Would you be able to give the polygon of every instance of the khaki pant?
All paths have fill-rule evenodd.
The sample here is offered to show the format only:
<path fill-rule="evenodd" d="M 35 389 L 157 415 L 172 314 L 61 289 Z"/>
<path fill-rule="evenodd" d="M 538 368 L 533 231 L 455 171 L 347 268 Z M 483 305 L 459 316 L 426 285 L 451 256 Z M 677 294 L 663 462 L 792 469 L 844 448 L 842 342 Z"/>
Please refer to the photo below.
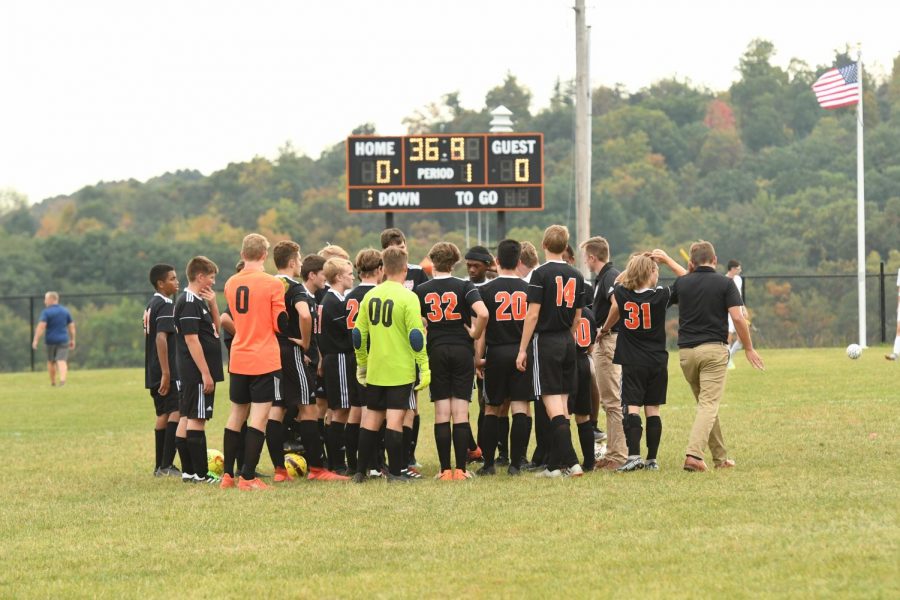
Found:
<path fill-rule="evenodd" d="M 726 460 L 727 453 L 718 418 L 719 405 L 724 392 L 729 354 L 727 345 L 719 343 L 708 343 L 692 348 L 684 348 L 679 351 L 680 366 L 697 402 L 697 411 L 690 435 L 686 454 L 703 459 L 707 444 L 717 465 Z"/>
<path fill-rule="evenodd" d="M 622 423 L 623 416 L 621 402 L 621 366 L 612 362 L 616 344 L 617 336 L 616 332 L 602 337 L 600 342 L 594 345 L 593 357 L 595 368 L 595 375 L 599 387 L 601 406 L 606 414 L 607 450 L 606 459 L 617 462 L 625 462 L 627 457 L 627 450 Z"/>

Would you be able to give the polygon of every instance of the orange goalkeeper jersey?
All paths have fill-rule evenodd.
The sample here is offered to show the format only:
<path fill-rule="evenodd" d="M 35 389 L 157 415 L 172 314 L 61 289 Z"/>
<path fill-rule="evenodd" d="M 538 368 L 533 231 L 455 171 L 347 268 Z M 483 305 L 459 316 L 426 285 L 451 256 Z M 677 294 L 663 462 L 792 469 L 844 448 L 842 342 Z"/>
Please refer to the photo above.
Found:
<path fill-rule="evenodd" d="M 261 271 L 250 271 L 244 270 L 228 279 L 225 285 L 225 295 L 235 327 L 235 334 L 230 351 L 229 372 L 237 374 L 257 375 L 281 370 L 281 362 L 279 346 L 276 336 L 279 315 L 285 311 L 284 294 L 284 286 L 277 278 Z"/>

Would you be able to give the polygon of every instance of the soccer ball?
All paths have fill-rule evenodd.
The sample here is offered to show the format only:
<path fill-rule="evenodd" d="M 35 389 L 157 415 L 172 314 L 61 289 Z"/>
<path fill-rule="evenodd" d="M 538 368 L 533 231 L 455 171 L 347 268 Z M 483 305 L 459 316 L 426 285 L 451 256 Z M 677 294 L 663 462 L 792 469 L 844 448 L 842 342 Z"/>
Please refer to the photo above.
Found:
<path fill-rule="evenodd" d="M 307 462 L 304 457 L 296 453 L 289 453 L 285 455 L 284 461 L 286 469 L 289 475 L 296 478 L 301 478 L 306 476 L 308 472 Z"/>
<path fill-rule="evenodd" d="M 606 456 L 607 450 L 607 443 L 601 443 L 595 442 L 594 449 L 594 456 L 595 460 L 600 460 Z"/>
<path fill-rule="evenodd" d="M 213 473 L 218 476 L 222 476 L 224 472 L 224 455 L 220 451 L 213 449 L 208 449 L 207 453 L 208 465 L 208 471 Z"/>
<path fill-rule="evenodd" d="M 860 345 L 854 343 L 849 345 L 846 350 L 847 356 L 852 359 L 858 359 L 862 353 L 862 349 Z"/>

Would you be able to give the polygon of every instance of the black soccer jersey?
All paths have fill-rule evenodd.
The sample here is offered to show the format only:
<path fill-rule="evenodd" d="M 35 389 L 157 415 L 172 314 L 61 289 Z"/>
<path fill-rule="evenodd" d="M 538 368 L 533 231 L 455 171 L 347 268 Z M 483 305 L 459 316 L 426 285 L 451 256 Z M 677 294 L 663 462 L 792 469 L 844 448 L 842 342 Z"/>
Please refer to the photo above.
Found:
<path fill-rule="evenodd" d="M 322 355 L 354 352 L 353 351 L 350 331 L 347 326 L 347 302 L 346 298 L 333 289 L 329 289 L 322 302 L 322 310 L 321 325 L 322 333 L 319 340 Z"/>
<path fill-rule="evenodd" d="M 409 263 L 404 283 L 403 285 L 408 289 L 415 292 L 419 286 L 430 280 L 420 265 Z"/>
<path fill-rule="evenodd" d="M 616 285 L 614 293 L 620 315 L 620 326 L 613 362 L 617 364 L 630 365 L 639 365 L 653 367 L 665 365 L 667 361 L 665 322 L 666 310 L 672 299 L 672 288 L 662 286 L 647 290 L 635 291 Z"/>
<path fill-rule="evenodd" d="M 576 330 L 576 351 L 580 354 L 586 354 L 596 337 L 598 325 L 594 317 L 593 312 L 590 307 L 584 306 L 582 310 L 580 322 Z"/>
<path fill-rule="evenodd" d="M 479 292 L 471 282 L 451 276 L 433 279 L 418 286 L 415 293 L 419 296 L 422 315 L 427 323 L 427 343 L 429 347 L 435 344 L 457 344 L 472 345 L 473 341 L 464 326 L 470 325 L 473 314 L 472 306 L 482 300 Z"/>
<path fill-rule="evenodd" d="M 312 334 L 310 344 L 307 353 L 310 359 L 312 365 L 318 365 L 319 359 L 319 343 L 321 331 L 321 317 L 322 306 L 316 300 L 316 294 L 310 293 L 306 286 L 301 286 L 304 293 L 303 297 L 308 304 L 310 313 L 312 318 Z"/>
<path fill-rule="evenodd" d="M 594 282 L 592 308 L 597 323 L 601 326 L 606 322 L 611 306 L 611 302 L 610 298 L 613 293 L 616 279 L 619 275 L 620 271 L 614 267 L 612 262 L 608 262 L 597 275 Z M 613 332 L 620 332 L 620 326 L 618 322 L 612 329 Z"/>
<path fill-rule="evenodd" d="M 488 311 L 489 317 L 485 337 L 487 347 L 508 344 L 519 344 L 527 309 L 527 296 L 528 284 L 523 279 L 513 276 L 500 275 L 478 289 Z"/>
<path fill-rule="evenodd" d="M 346 302 L 347 320 L 347 328 L 349 332 L 355 327 L 356 317 L 363 299 L 368 292 L 376 287 L 374 284 L 364 283 L 360 283 L 346 294 L 345 298 Z"/>
<path fill-rule="evenodd" d="M 181 379 L 189 384 L 202 381 L 201 373 L 191 356 L 185 341 L 185 335 L 197 335 L 207 364 L 211 375 L 214 381 L 223 381 L 223 367 L 221 346 L 216 327 L 213 322 L 205 300 L 194 294 L 189 290 L 185 290 L 175 302 L 173 312 L 175 326 L 177 334 L 177 358 L 178 372 Z"/>
<path fill-rule="evenodd" d="M 528 302 L 540 304 L 541 308 L 536 328 L 537 333 L 570 330 L 573 324 L 576 310 L 584 306 L 584 279 L 579 271 L 562 261 L 554 260 L 543 264 L 532 272 L 528 290 Z"/>
<path fill-rule="evenodd" d="M 174 303 L 171 299 L 156 292 L 150 300 L 144 313 L 145 351 L 145 388 L 150 389 L 158 388 L 161 382 L 162 376 L 156 344 L 157 334 L 161 332 L 167 334 L 167 354 L 171 381 L 178 380 L 176 352 L 175 324 L 173 315 Z"/>
<path fill-rule="evenodd" d="M 288 318 L 288 326 L 284 332 L 275 332 L 281 343 L 294 344 L 287 338 L 301 339 L 301 334 L 299 320 L 299 315 L 296 308 L 297 302 L 307 302 L 307 295 L 304 286 L 295 280 L 285 275 L 277 274 L 276 277 L 283 283 L 285 290 L 285 305 Z"/>

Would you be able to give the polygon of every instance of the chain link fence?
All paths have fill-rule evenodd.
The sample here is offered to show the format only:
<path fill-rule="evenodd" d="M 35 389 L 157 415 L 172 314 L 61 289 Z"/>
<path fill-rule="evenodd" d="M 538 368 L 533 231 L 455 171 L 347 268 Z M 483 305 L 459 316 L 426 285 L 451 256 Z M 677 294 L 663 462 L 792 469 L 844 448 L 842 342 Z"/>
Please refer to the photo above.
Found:
<path fill-rule="evenodd" d="M 754 342 L 759 348 L 818 347 L 834 347 L 856 342 L 858 337 L 857 282 L 855 273 L 838 274 L 742 274 L 744 299 L 750 313 Z M 150 296 L 146 291 L 139 291 L 66 294 L 63 289 L 60 302 L 72 312 L 77 327 L 77 347 L 68 357 L 72 368 L 142 367 L 144 362 L 143 310 Z M 42 294 L 0 297 L 0 372 L 43 370 L 46 359 L 42 339 L 35 351 L 30 346 L 43 305 Z M 896 271 L 886 272 L 883 262 L 878 272 L 866 274 L 867 316 L 867 337 L 869 345 L 892 341 L 896 325 L 897 305 Z M 667 327 L 670 346 L 675 347 L 677 330 L 677 308 L 670 311 Z M 672 279 L 661 278 L 661 284 L 670 284 Z M 224 309 L 224 299 L 220 292 L 219 305 Z"/>

